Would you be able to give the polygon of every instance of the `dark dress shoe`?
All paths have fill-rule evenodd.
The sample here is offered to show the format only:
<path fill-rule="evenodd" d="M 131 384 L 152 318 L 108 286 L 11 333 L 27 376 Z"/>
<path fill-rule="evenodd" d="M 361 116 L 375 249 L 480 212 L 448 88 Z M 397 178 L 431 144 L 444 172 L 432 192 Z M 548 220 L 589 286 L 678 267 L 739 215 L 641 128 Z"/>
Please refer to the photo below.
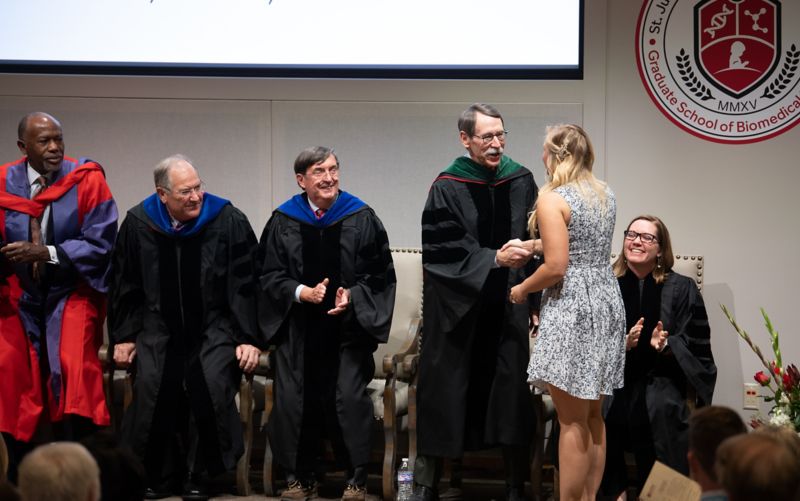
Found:
<path fill-rule="evenodd" d="M 426 486 L 420 485 L 415 485 L 411 498 L 411 501 L 434 501 L 438 499 L 437 493 L 432 489 Z"/>
<path fill-rule="evenodd" d="M 206 501 L 210 498 L 208 492 L 205 487 L 195 482 L 189 481 L 184 487 L 183 492 L 181 496 L 182 500 L 187 501 Z"/>
<path fill-rule="evenodd" d="M 148 500 L 159 499 L 170 497 L 173 494 L 163 487 L 157 487 L 155 488 L 151 487 L 147 487 L 145 491 L 144 498 Z"/>
<path fill-rule="evenodd" d="M 506 486 L 506 501 L 522 501 L 526 500 L 524 491 L 524 487 L 516 487 Z"/>

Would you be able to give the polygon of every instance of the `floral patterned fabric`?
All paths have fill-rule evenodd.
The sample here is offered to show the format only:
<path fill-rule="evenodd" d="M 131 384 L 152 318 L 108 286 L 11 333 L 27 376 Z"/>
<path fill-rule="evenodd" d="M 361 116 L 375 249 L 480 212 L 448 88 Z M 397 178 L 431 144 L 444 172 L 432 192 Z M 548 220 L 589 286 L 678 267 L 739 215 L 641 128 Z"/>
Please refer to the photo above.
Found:
<path fill-rule="evenodd" d="M 610 264 L 611 243 L 616 217 L 616 201 L 613 192 L 607 187 L 606 211 L 600 210 L 600 200 L 589 186 L 582 190 L 574 183 L 556 188 L 555 192 L 562 196 L 570 207 L 569 240 L 569 262 L 564 280 L 543 291 L 540 316 L 540 327 L 528 368 L 529 381 L 546 390 L 547 382 L 578 398 L 597 400 L 601 394 L 610 395 L 613 389 L 623 387 L 625 351 L 625 314 L 617 279 L 612 272 Z"/>

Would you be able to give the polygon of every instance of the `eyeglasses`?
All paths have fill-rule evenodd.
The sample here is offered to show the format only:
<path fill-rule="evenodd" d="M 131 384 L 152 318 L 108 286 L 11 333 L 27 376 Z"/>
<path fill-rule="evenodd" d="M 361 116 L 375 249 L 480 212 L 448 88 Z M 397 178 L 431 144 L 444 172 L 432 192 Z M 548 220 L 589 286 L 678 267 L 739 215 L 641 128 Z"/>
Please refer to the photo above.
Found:
<path fill-rule="evenodd" d="M 505 130 L 504 131 L 496 133 L 491 134 L 487 134 L 478 136 L 478 135 L 471 136 L 477 138 L 482 142 L 483 145 L 487 145 L 492 143 L 495 137 L 499 142 L 504 143 L 507 135 L 508 135 L 509 131 Z"/>
<path fill-rule="evenodd" d="M 307 171 L 306 175 L 316 178 L 320 178 L 325 177 L 327 173 L 332 177 L 338 177 L 339 167 L 337 164 L 328 168 L 320 167 L 314 167 Z"/>
<path fill-rule="evenodd" d="M 625 239 L 633 241 L 638 237 L 641 241 L 643 243 L 649 244 L 658 243 L 658 240 L 656 236 L 649 233 L 640 233 L 630 230 L 626 230 L 624 234 Z"/>
<path fill-rule="evenodd" d="M 177 197 L 181 199 L 186 199 L 191 198 L 192 194 L 196 194 L 199 196 L 205 194 L 205 183 L 201 182 L 200 184 L 193 187 L 183 189 L 179 190 L 170 190 L 163 188 L 168 191 Z"/>

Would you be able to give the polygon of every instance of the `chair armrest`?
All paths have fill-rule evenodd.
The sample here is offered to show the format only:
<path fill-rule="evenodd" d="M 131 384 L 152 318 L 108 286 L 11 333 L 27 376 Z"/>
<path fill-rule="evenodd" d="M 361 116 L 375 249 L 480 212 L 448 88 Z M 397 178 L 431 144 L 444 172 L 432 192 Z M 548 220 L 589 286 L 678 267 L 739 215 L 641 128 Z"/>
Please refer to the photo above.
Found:
<path fill-rule="evenodd" d="M 273 347 L 270 347 L 269 349 L 262 351 L 259 357 L 257 366 L 254 372 L 255 375 L 264 376 L 272 376 L 272 362 L 271 358 L 273 351 Z"/>
<path fill-rule="evenodd" d="M 105 342 L 98 350 L 98 356 L 101 366 L 104 371 L 122 370 L 126 370 L 130 368 L 132 364 L 126 363 L 116 363 L 114 360 L 114 352 L 110 345 Z"/>
<path fill-rule="evenodd" d="M 402 371 L 405 378 L 411 380 L 414 378 L 418 369 L 419 359 L 419 354 L 415 353 L 407 356 L 403 359 L 402 366 Z"/>
<path fill-rule="evenodd" d="M 418 353 L 419 337 L 421 330 L 421 319 L 416 318 L 409 321 L 408 334 L 408 340 L 398 353 L 385 355 L 383 359 L 383 371 L 387 374 L 395 374 L 402 379 L 406 379 L 408 374 L 403 365 L 404 360 L 408 357 Z"/>
<path fill-rule="evenodd" d="M 113 354 L 110 349 L 110 345 L 105 343 L 98 349 L 98 357 L 102 367 L 104 370 L 110 367 L 113 362 Z"/>

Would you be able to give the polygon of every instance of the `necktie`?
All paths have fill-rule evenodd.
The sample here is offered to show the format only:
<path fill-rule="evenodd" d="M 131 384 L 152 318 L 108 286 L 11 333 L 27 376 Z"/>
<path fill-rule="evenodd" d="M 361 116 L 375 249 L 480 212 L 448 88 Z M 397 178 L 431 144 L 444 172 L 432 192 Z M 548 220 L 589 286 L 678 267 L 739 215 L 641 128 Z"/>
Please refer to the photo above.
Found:
<path fill-rule="evenodd" d="M 327 209 L 319 208 L 315 211 L 315 215 L 317 219 L 321 219 L 324 215 Z"/>
<path fill-rule="evenodd" d="M 42 245 L 42 235 L 41 226 L 42 216 L 30 218 L 30 230 L 31 242 L 36 245 Z M 39 176 L 32 187 L 31 192 L 31 200 L 46 187 L 47 179 L 43 176 Z M 34 262 L 32 265 L 32 277 L 38 283 L 41 279 L 41 262 Z"/>

